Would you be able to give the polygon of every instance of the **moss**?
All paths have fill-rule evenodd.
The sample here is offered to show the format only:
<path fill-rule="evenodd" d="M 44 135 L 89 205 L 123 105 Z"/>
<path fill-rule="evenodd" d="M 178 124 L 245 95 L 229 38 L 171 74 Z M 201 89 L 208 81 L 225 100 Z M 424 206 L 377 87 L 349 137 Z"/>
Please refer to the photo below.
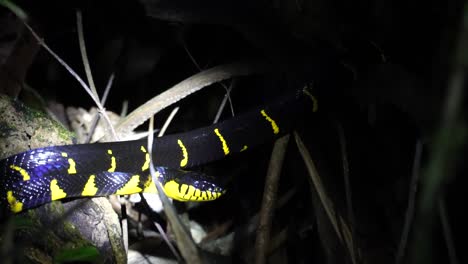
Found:
<path fill-rule="evenodd" d="M 24 250 L 25 257 L 26 256 L 30 261 L 30 263 L 51 263 L 53 262 L 51 257 L 47 254 L 35 248 L 28 248 Z"/>
<path fill-rule="evenodd" d="M 60 201 L 53 201 L 46 205 L 50 215 L 53 217 L 63 215 L 63 214 L 65 211 L 63 205 Z"/>
<path fill-rule="evenodd" d="M 70 141 L 70 140 L 75 138 L 76 136 L 77 135 L 73 132 L 71 132 L 61 126 L 61 125 L 56 127 L 57 129 L 57 133 L 59 138 L 64 141 Z"/>
<path fill-rule="evenodd" d="M 71 237 L 75 237 L 81 239 L 79 240 L 84 240 L 81 235 L 80 236 L 78 232 L 77 234 L 77 230 L 75 226 L 70 222 L 65 220 L 63 223 L 63 225 L 64 233 L 70 236 Z M 88 244 L 85 240 L 86 244 L 85 242 L 86 246 Z"/>
<path fill-rule="evenodd" d="M 45 113 L 28 107 L 18 102 L 14 101 L 12 104 L 17 113 L 21 113 L 24 124 L 36 124 L 40 124 L 41 128 L 49 132 L 54 135 L 57 135 L 61 140 L 65 141 L 69 141 L 74 138 L 74 134 L 63 127 L 63 125 L 58 122 L 54 120 L 49 118 Z M 39 138 L 42 140 L 46 140 L 46 138 Z"/>
<path fill-rule="evenodd" d="M 45 237 L 44 242 L 45 240 L 47 244 L 47 248 L 50 250 L 55 250 L 59 248 L 63 245 L 63 241 L 52 231 L 50 230 L 43 234 Z"/>
<path fill-rule="evenodd" d="M 0 137 L 8 137 L 12 132 L 16 131 L 16 128 L 10 124 L 5 122 L 0 122 Z"/>
<path fill-rule="evenodd" d="M 78 201 L 69 201 L 69 205 L 61 202 L 52 202 L 25 212 L 19 215 L 30 219 L 33 224 L 14 230 L 15 247 L 23 249 L 12 257 L 20 263 L 50 263 L 57 254 L 65 249 L 76 249 L 81 247 L 93 245 L 97 248 L 104 259 L 111 259 L 121 263 L 125 263 L 125 253 L 119 232 L 119 222 L 108 201 L 102 199 L 100 204 L 92 203 L 87 203 L 85 207 L 97 213 L 90 216 L 74 210 L 73 204 Z M 0 96 L 0 108 L 3 112 L 0 116 L 0 156 L 9 156 L 33 148 L 38 148 L 46 146 L 69 144 L 74 135 L 57 122 L 48 118 L 45 114 L 39 111 L 29 109 L 23 105 L 10 99 Z M 93 233 L 94 228 L 89 226 L 89 221 L 97 224 L 97 228 L 104 232 Z M 102 203 L 111 209 L 105 212 L 101 210 Z M 106 238 L 110 243 L 102 243 Z M 108 244 L 112 245 L 111 249 Z"/>

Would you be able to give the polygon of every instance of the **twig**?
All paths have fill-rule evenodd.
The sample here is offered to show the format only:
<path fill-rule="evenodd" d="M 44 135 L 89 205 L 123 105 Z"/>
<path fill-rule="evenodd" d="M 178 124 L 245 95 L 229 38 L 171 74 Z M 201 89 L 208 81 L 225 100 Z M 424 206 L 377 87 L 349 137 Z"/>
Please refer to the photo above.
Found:
<path fill-rule="evenodd" d="M 198 249 L 190 234 L 190 233 L 182 223 L 178 217 L 175 209 L 170 202 L 163 189 L 159 182 L 158 177 L 151 158 L 152 157 L 153 133 L 150 132 L 153 131 L 153 118 L 150 118 L 150 124 L 148 134 L 148 146 L 147 146 L 150 158 L 150 172 L 154 183 L 158 191 L 158 194 L 163 205 L 166 216 L 173 229 L 174 234 L 176 239 L 175 240 L 182 255 L 187 263 L 201 264 L 203 263 L 199 254 Z"/>
<path fill-rule="evenodd" d="M 288 241 L 288 238 L 290 234 L 290 228 L 288 227 L 286 227 L 284 228 L 275 234 L 275 236 L 271 238 L 268 244 L 268 248 L 267 255 L 271 255 L 283 245 L 284 245 L 284 243 Z"/>
<path fill-rule="evenodd" d="M 121 118 L 125 117 L 127 115 L 128 111 L 128 100 L 124 100 L 122 103 L 122 109 L 120 115 Z"/>
<path fill-rule="evenodd" d="M 83 29 L 81 12 L 78 9 L 76 13 L 77 19 L 77 27 L 80 52 L 82 58 L 83 64 L 88 81 L 89 86 L 91 91 L 94 95 L 96 99 L 101 104 L 97 104 L 98 108 L 99 108 L 99 112 L 104 118 L 107 122 L 111 130 L 114 140 L 118 140 L 118 137 L 110 120 L 105 110 L 104 105 L 105 101 L 99 100 L 99 96 L 96 89 L 93 79 L 87 54 L 87 50 L 85 44 Z M 112 74 L 110 80 L 108 84 L 112 84 L 113 80 Z M 106 88 L 111 87 L 108 85 Z"/>
<path fill-rule="evenodd" d="M 44 41 L 44 40 L 40 38 L 32 28 L 25 22 L 24 23 L 24 24 L 43 48 L 48 52 L 75 78 L 90 96 L 97 106 L 100 102 L 96 99 L 86 83 L 79 76 L 68 64 L 64 61 L 53 51 L 52 51 Z"/>
<path fill-rule="evenodd" d="M 182 45 L 185 51 L 189 57 L 192 62 L 199 71 L 202 71 L 202 69 L 189 50 L 184 39 L 182 39 Z"/>
<path fill-rule="evenodd" d="M 331 200 L 327 194 L 324 186 L 309 152 L 302 141 L 298 134 L 294 132 L 295 139 L 300 153 L 303 159 L 312 182 L 323 207 L 340 242 L 345 245 L 351 259 L 352 263 L 358 263 L 353 257 L 360 254 L 357 253 L 359 252 L 353 253 L 354 246 L 353 245 L 353 238 L 350 229 L 342 217 L 336 214 Z"/>
<path fill-rule="evenodd" d="M 92 121 L 92 124 L 85 142 L 87 143 L 91 142 L 92 137 L 94 134 L 96 128 L 100 119 L 100 114 L 95 114 Z M 107 98 L 113 83 L 114 78 L 114 74 L 111 74 L 111 75 L 106 86 L 106 88 L 102 97 L 102 105 L 105 105 Z"/>
<path fill-rule="evenodd" d="M 235 115 L 234 110 L 232 103 L 232 101 L 230 98 L 230 94 L 235 82 L 235 80 L 233 80 L 230 84 L 230 85 L 226 91 L 226 93 L 219 107 L 216 115 L 214 119 L 213 124 L 217 123 L 224 109 L 226 102 L 229 101 L 230 103 L 231 113 L 233 117 Z"/>
<path fill-rule="evenodd" d="M 81 11 L 77 9 L 76 13 L 76 17 L 77 27 L 78 36 L 80 51 L 85 71 L 91 91 L 92 91 L 96 98 L 99 100 L 99 96 L 96 89 L 93 79 L 87 54 L 84 37 L 82 19 Z"/>
<path fill-rule="evenodd" d="M 159 233 L 168 246 L 171 251 L 174 255 L 179 263 L 182 261 L 182 258 L 174 246 L 169 239 L 169 238 L 166 233 L 158 222 L 154 221 L 153 222 Z"/>
<path fill-rule="evenodd" d="M 115 78 L 115 74 L 113 73 L 112 73 L 109 78 L 105 88 L 104 93 L 101 100 L 103 106 L 104 105 L 105 105 L 108 96 L 111 88 L 113 84 L 113 82 Z"/>
<path fill-rule="evenodd" d="M 113 126 L 112 126 L 109 118 L 105 112 L 105 110 L 98 98 L 96 98 L 88 86 L 74 70 L 54 52 L 50 49 L 47 45 L 25 21 L 24 24 L 44 49 L 48 52 L 77 80 L 84 89 L 90 96 L 96 105 L 99 109 L 107 123 L 108 123 L 112 133 L 114 139 L 118 139 L 118 137 Z"/>
<path fill-rule="evenodd" d="M 179 107 L 175 107 L 171 112 L 169 116 L 166 120 L 163 126 L 158 134 L 158 137 L 160 137 L 164 135 L 167 128 L 171 122 L 178 111 L 179 109 Z"/>
<path fill-rule="evenodd" d="M 220 113 L 223 111 L 226 101 L 226 99 L 229 100 L 230 107 L 232 115 L 233 117 L 234 115 L 234 110 L 232 101 L 230 96 L 230 92 L 232 88 L 232 82 L 228 89 L 228 87 L 223 83 L 221 81 L 219 84 L 223 87 L 226 92 L 225 96 L 224 97 L 215 119 L 214 123 L 216 123 L 219 118 Z M 201 73 L 202 69 L 191 53 L 186 44 L 185 40 L 183 38 L 182 43 L 184 49 L 188 55 L 192 62 Z"/>
<path fill-rule="evenodd" d="M 94 83 L 90 66 L 88 58 L 87 53 L 84 36 L 81 12 L 77 9 L 76 14 L 77 30 L 81 57 L 82 57 L 83 64 L 87 78 L 90 89 L 95 98 L 95 100 L 99 102 L 97 106 L 99 109 L 99 115 L 102 115 L 106 121 L 111 131 L 114 140 L 118 140 L 117 134 L 116 134 L 113 126 L 104 108 L 105 100 L 100 100 Z M 126 207 L 124 203 L 121 203 L 121 208 L 122 218 L 120 219 L 122 228 L 123 240 L 124 247 L 126 252 L 128 252 L 128 221 L 126 213 Z M 111 75 L 110 79 L 106 88 L 104 95 L 107 100 L 107 95 L 111 86 L 113 82 L 113 75 Z M 90 137 L 94 133 L 95 125 L 94 128 L 88 135 L 87 141 L 91 139 Z M 95 117 L 94 120 L 93 125 L 98 123 L 99 118 Z"/>
<path fill-rule="evenodd" d="M 400 264 L 403 260 L 404 255 L 411 226 L 414 217 L 415 203 L 420 172 L 422 152 L 423 148 L 422 142 L 418 140 L 416 144 L 412 170 L 412 175 L 410 185 L 409 187 L 408 204 L 405 216 L 405 220 L 395 260 L 395 264 Z"/>
<path fill-rule="evenodd" d="M 331 202 L 328 197 L 324 190 L 323 184 L 318 174 L 317 170 L 307 149 L 297 133 L 295 132 L 294 134 L 297 146 L 305 163 L 306 167 L 314 185 L 317 192 L 318 196 L 333 227 L 335 231 L 337 236 L 342 243 L 343 239 L 337 222 L 337 218 Z"/>
<path fill-rule="evenodd" d="M 167 236 L 167 235 L 160 225 L 160 224 L 155 221 L 153 221 L 153 223 L 156 227 L 164 240 L 172 252 L 179 262 L 183 259 L 181 257 L 180 255 L 174 247 Z M 162 128 L 158 134 L 158 138 L 164 135 L 167 128 L 173 119 L 179 108 L 180 107 L 175 107 L 177 108 L 174 108 L 169 116 L 166 120 Z M 154 119 L 150 117 L 150 123 L 148 131 L 148 140 L 148 144 L 153 145 L 153 135 L 152 131 L 154 131 L 154 123 L 153 125 Z M 148 208 L 150 211 L 152 207 L 149 206 L 148 201 L 146 197 L 146 194 L 141 193 L 140 196 Z M 151 157 L 152 149 L 148 148 L 149 150 L 150 155 Z M 150 137 L 149 135 L 150 133 L 151 135 Z M 153 176 L 153 180 L 154 182 L 154 178 Z"/>
<path fill-rule="evenodd" d="M 122 120 L 116 128 L 118 135 L 127 134 L 150 117 L 166 107 L 209 85 L 235 76 L 239 76 L 265 72 L 272 69 L 264 63 L 254 62 L 239 62 L 230 64 L 217 66 L 194 75 L 190 77 L 148 101 L 139 107 Z"/>
<path fill-rule="evenodd" d="M 128 237 L 128 219 L 126 207 L 125 202 L 122 196 L 118 196 L 118 199 L 120 203 L 121 208 L 120 206 L 121 216 L 120 220 L 122 231 L 122 238 L 124 246 L 125 252 L 128 253 L 129 240 Z"/>
<path fill-rule="evenodd" d="M 221 238 L 214 240 L 202 242 L 200 245 L 205 251 L 213 252 L 217 252 L 222 255 L 231 255 L 233 250 L 234 238 L 239 233 L 236 231 L 232 231 L 228 234 L 227 234 Z M 257 213 L 251 217 L 250 217 L 249 221 L 240 227 L 236 228 L 236 230 L 246 230 L 240 233 L 246 233 L 249 237 L 258 229 L 259 221 L 259 214 L 261 213 Z M 285 206 L 293 198 L 296 193 L 296 189 L 291 189 L 282 195 L 277 201 L 275 205 L 275 210 L 279 210 Z M 267 254 L 272 249 L 276 245 L 270 245 Z M 231 245 L 229 246 L 223 246 L 225 245 Z"/>
<path fill-rule="evenodd" d="M 152 163 L 151 156 L 152 158 L 152 149 L 154 138 L 152 131 L 154 131 L 154 119 L 152 116 L 149 121 L 148 132 L 148 152 L 150 156 L 150 171 L 153 183 L 154 183 L 158 191 L 158 194 L 164 207 L 166 206 L 171 207 L 175 211 L 161 187 L 157 178 L 156 172 Z M 176 250 L 172 245 L 164 231 L 158 223 L 153 221 L 155 225 L 170 249 L 179 262 L 181 262 L 182 258 Z M 171 221 L 170 217 L 168 215 L 168 220 Z M 143 194 L 141 197 L 145 199 Z M 162 200 L 165 199 L 165 201 Z"/>
<path fill-rule="evenodd" d="M 355 234 L 355 219 L 353 206 L 352 199 L 352 194 L 349 173 L 349 164 L 347 154 L 346 141 L 342 125 L 338 120 L 336 123 L 339 140 L 342 164 L 343 168 L 343 173 L 345 192 L 346 199 L 347 217 L 349 222 L 351 235 L 354 236 Z M 352 256 L 351 257 L 352 259 L 356 259 L 356 254 L 358 247 L 356 242 L 352 243 L 353 249 L 351 252 Z M 353 241 L 357 241 L 354 238 Z"/>
<path fill-rule="evenodd" d="M 269 247 L 270 235 L 272 219 L 276 201 L 278 184 L 280 177 L 282 166 L 290 136 L 286 135 L 278 139 L 275 143 L 270 160 L 266 178 L 265 187 L 263 197 L 262 206 L 260 214 L 259 223 L 255 246 L 255 264 L 261 264 L 266 263 L 266 256 Z"/>
<path fill-rule="evenodd" d="M 447 247 L 449 259 L 449 263 L 452 264 L 457 264 L 459 263 L 456 252 L 453 236 L 449 222 L 448 216 L 444 200 L 443 198 L 440 198 L 438 202 L 438 209 L 443 231 L 444 236 Z"/>

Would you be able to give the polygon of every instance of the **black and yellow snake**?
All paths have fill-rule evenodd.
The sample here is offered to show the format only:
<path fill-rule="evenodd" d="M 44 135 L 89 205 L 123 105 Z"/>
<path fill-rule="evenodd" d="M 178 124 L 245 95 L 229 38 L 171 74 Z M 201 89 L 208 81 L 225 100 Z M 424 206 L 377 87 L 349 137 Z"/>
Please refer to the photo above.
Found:
<path fill-rule="evenodd" d="M 20 212 L 54 200 L 87 196 L 104 196 L 114 194 L 129 194 L 143 192 L 155 192 L 156 189 L 149 172 L 150 154 L 147 149 L 147 139 L 132 141 L 75 145 L 53 146 L 31 150 L 11 156 L 0 161 L 0 211 Z M 303 120 L 302 115 L 307 115 L 317 110 L 317 101 L 307 91 L 299 91 L 281 98 L 277 101 L 220 123 L 183 133 L 161 137 L 154 140 L 151 159 L 156 167 L 158 180 L 166 194 L 171 198 L 182 201 L 207 201 L 216 199 L 226 191 L 216 179 L 197 172 L 186 171 L 186 169 L 220 159 L 226 156 L 245 151 L 264 142 L 269 141 L 290 131 L 298 120 Z"/>

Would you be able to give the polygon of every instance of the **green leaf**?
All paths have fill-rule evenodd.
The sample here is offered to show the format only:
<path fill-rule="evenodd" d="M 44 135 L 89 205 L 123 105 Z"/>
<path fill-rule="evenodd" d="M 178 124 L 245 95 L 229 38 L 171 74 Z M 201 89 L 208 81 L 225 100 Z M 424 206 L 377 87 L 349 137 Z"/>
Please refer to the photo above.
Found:
<path fill-rule="evenodd" d="M 15 229 L 23 229 L 30 228 L 34 226 L 34 224 L 30 218 L 20 216 L 16 216 L 13 218 L 13 222 Z"/>
<path fill-rule="evenodd" d="M 97 249 L 93 246 L 82 246 L 82 247 L 71 249 L 65 249 L 61 251 L 56 255 L 54 259 L 54 263 L 80 262 L 97 262 L 97 259 L 98 261 L 100 255 Z"/>

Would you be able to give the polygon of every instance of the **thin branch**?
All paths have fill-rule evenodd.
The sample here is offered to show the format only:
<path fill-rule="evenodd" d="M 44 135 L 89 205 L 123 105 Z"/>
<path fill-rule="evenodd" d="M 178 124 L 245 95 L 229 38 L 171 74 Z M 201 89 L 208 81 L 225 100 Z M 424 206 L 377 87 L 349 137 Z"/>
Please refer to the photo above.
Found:
<path fill-rule="evenodd" d="M 87 143 L 91 142 L 91 140 L 97 127 L 98 123 L 100 119 L 100 114 L 95 114 L 92 121 L 92 124 L 85 142 Z M 102 97 L 102 105 L 105 105 L 107 98 L 113 83 L 114 78 L 114 74 L 112 73 L 110 77 L 106 86 L 106 88 Z"/>
<path fill-rule="evenodd" d="M 232 89 L 232 81 L 229 87 L 229 88 L 223 83 L 218 83 L 223 87 L 226 92 L 226 93 L 216 115 L 215 120 L 213 123 L 217 123 L 219 119 L 219 117 L 224 109 L 227 99 L 229 102 L 232 115 L 233 117 L 234 115 L 234 110 L 232 101 L 230 95 L 230 93 Z M 187 46 L 185 41 L 183 40 L 182 42 L 184 49 L 192 62 L 201 73 L 202 69 L 191 53 Z"/>
<path fill-rule="evenodd" d="M 121 135 L 127 134 L 145 121 L 150 117 L 166 107 L 207 86 L 220 81 L 237 76 L 247 75 L 257 73 L 261 73 L 272 70 L 270 66 L 260 62 L 251 61 L 253 62 L 241 62 L 217 66 L 194 75 L 188 78 L 143 104 L 123 119 L 116 128 L 116 131 Z"/>
<path fill-rule="evenodd" d="M 351 233 L 350 229 L 342 217 L 336 213 L 334 209 L 333 202 L 325 191 L 325 187 L 322 181 L 314 163 L 310 154 L 300 137 L 296 132 L 294 132 L 295 140 L 298 147 L 300 153 L 303 159 L 305 164 L 313 185 L 316 191 L 320 201 L 331 224 L 337 236 L 341 243 L 345 245 L 352 262 L 353 263 L 357 263 L 357 260 L 353 257 L 361 255 L 358 252 L 353 252 L 354 248 L 353 241 L 353 237 Z"/>
<path fill-rule="evenodd" d="M 414 216 L 416 196 L 420 172 L 422 152 L 423 148 L 422 142 L 418 140 L 416 144 L 412 170 L 412 175 L 410 184 L 409 189 L 408 200 L 408 204 L 405 216 L 405 220 L 397 252 L 395 260 L 395 264 L 399 264 L 402 263 L 405 253 L 407 242 Z"/>
<path fill-rule="evenodd" d="M 148 132 L 148 152 L 150 156 L 150 171 L 153 182 L 158 190 L 158 194 L 163 205 L 164 206 L 172 207 L 174 209 L 170 203 L 161 186 L 158 184 L 159 182 L 157 178 L 156 172 L 152 163 L 152 149 L 154 138 L 154 134 L 151 132 L 154 131 L 154 119 L 152 116 L 149 121 Z M 172 245 L 172 244 L 164 231 L 161 227 L 157 222 L 153 221 L 154 224 L 172 252 L 179 262 L 183 261 L 180 255 Z M 143 200 L 147 201 L 146 200 L 143 194 L 141 196 Z M 165 198 L 165 201 L 162 200 Z M 168 219 L 169 221 L 172 219 Z"/>
<path fill-rule="evenodd" d="M 76 17 L 78 36 L 80 50 L 83 63 L 89 86 L 90 86 L 91 90 L 95 96 L 95 97 L 99 99 L 99 96 L 96 89 L 91 71 L 85 44 L 84 36 L 82 19 L 82 15 L 80 10 L 76 10 Z"/>
<path fill-rule="evenodd" d="M 124 100 L 122 103 L 122 107 L 120 115 L 121 119 L 122 118 L 126 116 L 128 112 L 128 100 Z"/>
<path fill-rule="evenodd" d="M 96 105 L 99 109 L 107 123 L 108 123 L 112 133 L 114 139 L 118 139 L 116 132 L 114 128 L 111 124 L 110 120 L 106 113 L 104 108 L 97 97 L 94 96 L 94 95 L 88 86 L 71 67 L 54 52 L 50 49 L 47 45 L 25 21 L 24 24 L 44 49 L 48 52 L 75 78 L 90 96 Z"/>
<path fill-rule="evenodd" d="M 349 222 L 350 228 L 350 232 L 353 237 L 355 236 L 355 219 L 353 206 L 352 199 L 352 190 L 350 181 L 349 168 L 348 156 L 347 155 L 346 140 L 343 128 L 339 121 L 336 121 L 337 130 L 338 134 L 340 147 L 341 157 L 343 169 L 343 174 L 346 200 L 347 216 Z M 357 247 L 356 242 L 352 244 L 353 248 L 351 252 L 352 256 L 351 257 L 352 259 L 356 259 Z M 357 240 L 353 238 L 353 242 Z"/>
<path fill-rule="evenodd" d="M 199 71 L 202 71 L 202 69 L 198 63 L 192 55 L 187 46 L 185 41 L 183 40 L 182 39 L 182 44 L 185 51 L 189 57 L 192 62 Z"/>
<path fill-rule="evenodd" d="M 182 259 L 182 258 L 174 246 L 169 239 L 169 238 L 166 233 L 162 227 L 158 222 L 154 221 L 153 222 L 159 233 L 162 237 L 165 242 L 168 246 L 170 250 L 176 258 L 179 263 L 181 263 Z"/>
<path fill-rule="evenodd" d="M 262 264 L 266 263 L 266 255 L 268 251 L 270 239 L 271 226 L 277 195 L 278 184 L 285 155 L 290 136 L 287 135 L 280 138 L 275 142 L 270 160 L 266 178 L 261 211 L 260 213 L 259 224 L 257 232 L 255 247 L 255 264 Z"/>
<path fill-rule="evenodd" d="M 105 89 L 104 93 L 101 100 L 102 105 L 105 105 L 106 102 L 111 88 L 113 84 L 113 82 L 115 78 L 115 74 L 113 73 L 112 73 L 109 78 L 106 86 Z"/>
<path fill-rule="evenodd" d="M 228 89 L 227 88 L 226 93 L 219 107 L 216 115 L 214 119 L 213 124 L 217 123 L 225 107 L 226 102 L 229 101 L 230 103 L 230 105 L 232 116 L 234 116 L 234 111 L 232 103 L 232 101 L 230 98 L 230 94 L 235 82 L 233 79 Z"/>
<path fill-rule="evenodd" d="M 169 116 L 166 120 L 163 126 L 158 134 L 158 137 L 164 136 L 165 132 L 172 121 L 177 112 L 178 112 L 179 108 L 180 107 L 175 107 L 171 112 Z"/>
<path fill-rule="evenodd" d="M 119 219 L 121 224 L 122 232 L 122 238 L 124 246 L 125 252 L 128 253 L 129 242 L 128 233 L 128 219 L 126 207 L 125 202 L 122 196 L 119 195 L 118 198 L 121 208 L 120 207 L 121 214 L 121 218 Z"/>
<path fill-rule="evenodd" d="M 452 264 L 457 264 L 459 263 L 456 252 L 453 236 L 450 225 L 446 208 L 445 203 L 443 198 L 440 198 L 438 202 L 438 206 L 440 219 L 441 220 L 442 228 L 445 240 L 447 247 L 449 259 L 449 263 Z"/>
<path fill-rule="evenodd" d="M 39 37 L 33 29 L 25 22 L 24 23 L 24 24 L 43 48 L 48 52 L 75 78 L 90 96 L 97 106 L 99 103 L 100 105 L 99 100 L 96 99 L 91 91 L 88 86 L 74 70 L 64 61 L 53 51 L 52 51 L 44 41 L 43 39 Z"/>
<path fill-rule="evenodd" d="M 307 149 L 297 133 L 294 133 L 296 143 L 305 163 L 306 167 L 314 185 L 317 192 L 319 198 L 330 221 L 335 231 L 337 236 L 342 243 L 343 241 L 342 235 L 338 226 L 337 217 L 333 208 L 332 203 L 327 194 L 325 193 L 323 184 L 319 176 L 318 172 L 314 163 Z"/>
<path fill-rule="evenodd" d="M 148 138 L 148 144 L 147 146 L 150 158 L 150 172 L 154 183 L 158 191 L 159 196 L 163 205 L 166 216 L 173 229 L 174 234 L 176 239 L 175 240 L 182 255 L 187 263 L 201 264 L 203 263 L 197 247 L 191 236 L 189 232 L 180 220 L 173 205 L 171 204 L 162 187 L 158 179 L 158 175 L 156 172 L 152 159 L 152 148 L 154 137 L 152 132 L 153 130 L 153 118 L 150 118 L 150 122 Z"/>

